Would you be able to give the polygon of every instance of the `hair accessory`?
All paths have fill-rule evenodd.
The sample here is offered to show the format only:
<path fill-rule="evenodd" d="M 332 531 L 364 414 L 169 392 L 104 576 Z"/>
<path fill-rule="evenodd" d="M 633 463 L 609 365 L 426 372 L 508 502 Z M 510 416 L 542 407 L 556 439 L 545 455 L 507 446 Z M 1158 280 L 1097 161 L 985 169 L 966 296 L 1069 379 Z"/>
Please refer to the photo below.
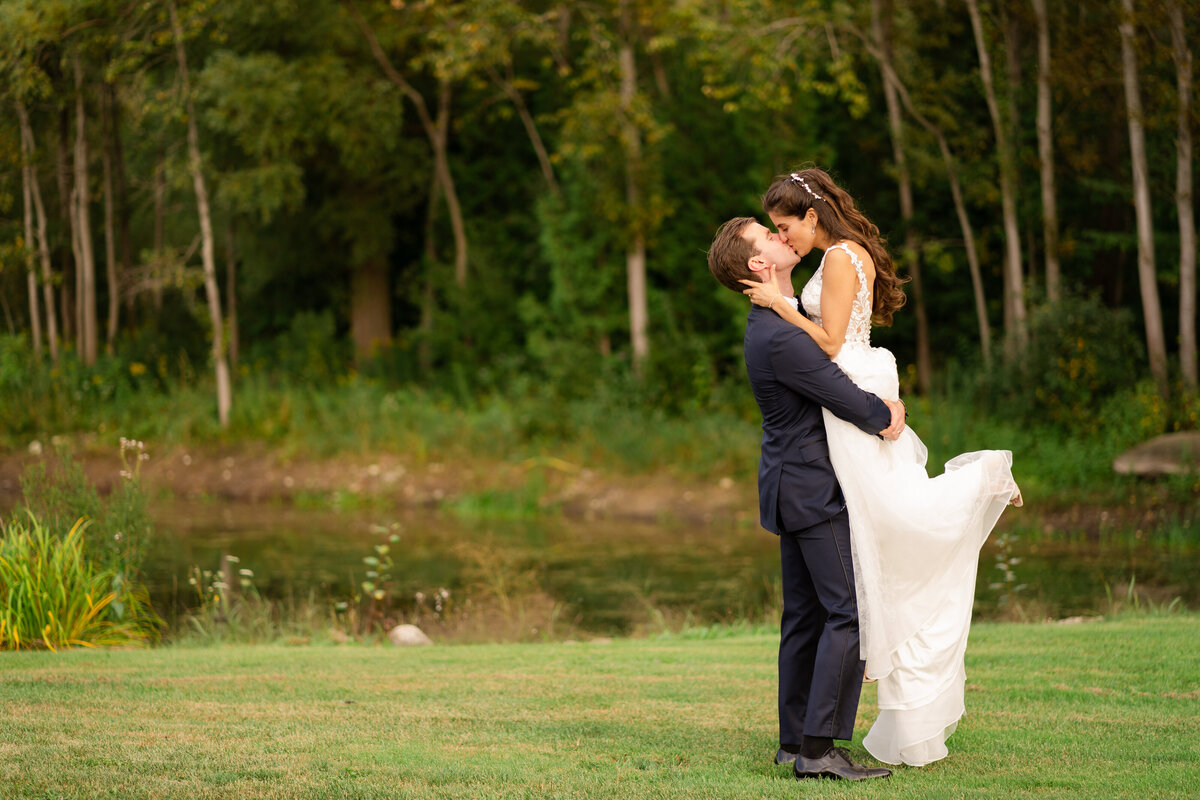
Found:
<path fill-rule="evenodd" d="M 790 176 L 791 180 L 800 183 L 810 196 L 817 200 L 823 200 L 824 198 L 814 192 L 809 186 L 803 177 L 797 173 L 791 173 Z"/>

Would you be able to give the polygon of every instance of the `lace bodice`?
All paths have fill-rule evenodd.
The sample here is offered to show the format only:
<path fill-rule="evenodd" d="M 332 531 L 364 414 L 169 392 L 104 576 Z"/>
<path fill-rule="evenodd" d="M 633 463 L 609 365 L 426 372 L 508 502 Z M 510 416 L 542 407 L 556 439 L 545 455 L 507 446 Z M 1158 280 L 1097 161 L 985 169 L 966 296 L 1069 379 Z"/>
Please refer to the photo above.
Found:
<path fill-rule="evenodd" d="M 871 314 L 872 300 L 861 259 L 844 241 L 830 247 L 822 258 L 819 266 L 801 292 L 800 300 L 805 312 L 818 325 L 822 325 L 821 310 L 821 299 L 825 259 L 831 250 L 840 249 L 848 254 L 857 274 L 859 287 L 854 299 L 844 341 L 846 344 L 853 343 L 870 344 Z"/>

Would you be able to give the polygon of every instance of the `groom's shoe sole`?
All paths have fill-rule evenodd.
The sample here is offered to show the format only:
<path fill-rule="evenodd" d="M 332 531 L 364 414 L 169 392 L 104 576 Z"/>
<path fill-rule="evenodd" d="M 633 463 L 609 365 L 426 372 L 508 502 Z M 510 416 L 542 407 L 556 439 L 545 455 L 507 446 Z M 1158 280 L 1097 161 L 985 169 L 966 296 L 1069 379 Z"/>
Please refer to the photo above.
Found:
<path fill-rule="evenodd" d="M 775 755 L 774 762 L 777 765 L 790 765 L 795 763 L 798 756 L 796 753 L 790 753 L 780 748 Z"/>

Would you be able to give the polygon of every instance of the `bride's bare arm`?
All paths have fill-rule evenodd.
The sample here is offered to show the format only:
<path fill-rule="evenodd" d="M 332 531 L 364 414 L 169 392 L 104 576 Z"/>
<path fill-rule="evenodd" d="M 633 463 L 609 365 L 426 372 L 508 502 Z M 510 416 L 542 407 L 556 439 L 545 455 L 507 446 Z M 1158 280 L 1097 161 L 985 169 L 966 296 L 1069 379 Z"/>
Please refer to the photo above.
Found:
<path fill-rule="evenodd" d="M 840 248 L 831 248 L 825 257 L 821 294 L 821 311 L 822 325 L 830 339 L 836 342 L 836 349 L 832 352 L 822 346 L 833 358 L 844 343 L 852 308 L 858 288 L 858 279 L 857 274 L 848 254 Z"/>
<path fill-rule="evenodd" d="M 770 308 L 786 321 L 804 330 L 831 359 L 841 351 L 849 321 L 850 311 L 857 288 L 857 277 L 849 258 L 842 250 L 836 250 L 827 255 L 821 297 L 822 325 L 818 325 L 799 312 L 781 297 L 772 267 L 765 282 L 740 281 L 748 287 L 743 293 L 749 296 L 754 304 Z"/>
<path fill-rule="evenodd" d="M 834 347 L 830 338 L 824 329 L 803 315 L 786 300 L 779 289 L 774 267 L 769 267 L 766 281 L 760 282 L 744 279 L 739 281 L 749 287 L 743 291 L 754 304 L 771 309 L 786 321 L 804 330 L 831 359 L 840 350 L 840 345 Z"/>

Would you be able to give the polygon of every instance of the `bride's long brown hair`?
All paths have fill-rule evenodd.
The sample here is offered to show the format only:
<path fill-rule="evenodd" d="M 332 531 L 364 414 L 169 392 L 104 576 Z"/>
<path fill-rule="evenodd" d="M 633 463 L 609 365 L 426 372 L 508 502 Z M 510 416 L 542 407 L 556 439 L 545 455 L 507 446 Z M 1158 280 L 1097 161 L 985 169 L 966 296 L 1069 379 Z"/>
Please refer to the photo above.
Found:
<path fill-rule="evenodd" d="M 777 177 L 763 197 L 762 203 L 765 213 L 803 218 L 810 208 L 816 210 L 818 222 L 834 243 L 845 240 L 856 242 L 867 250 L 874 264 L 876 273 L 872 294 L 872 318 L 876 325 L 891 325 L 895 312 L 905 304 L 906 296 L 900 287 L 909 278 L 900 278 L 877 227 L 857 209 L 851 196 L 835 184 L 827 172 L 815 167 L 810 167 L 789 174 Z"/>

